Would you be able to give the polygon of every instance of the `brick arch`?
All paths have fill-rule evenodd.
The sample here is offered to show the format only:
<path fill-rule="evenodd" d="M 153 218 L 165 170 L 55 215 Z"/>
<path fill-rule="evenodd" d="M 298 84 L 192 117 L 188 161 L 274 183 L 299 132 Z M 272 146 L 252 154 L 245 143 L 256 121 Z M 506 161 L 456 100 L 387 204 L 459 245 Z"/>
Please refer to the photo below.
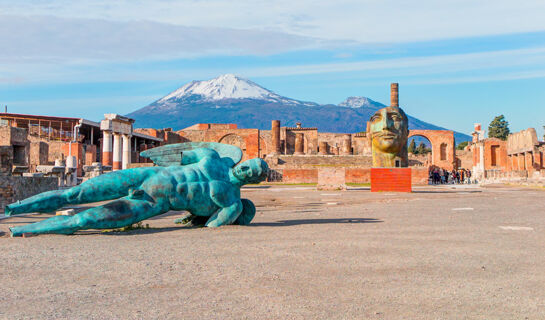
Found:
<path fill-rule="evenodd" d="M 432 148 L 432 160 L 431 164 L 447 170 L 453 170 L 456 166 L 455 147 L 455 143 L 453 131 L 445 130 L 410 130 L 408 138 L 415 136 L 420 136 L 429 140 Z M 442 160 L 441 157 L 442 151 L 446 159 Z"/>
<path fill-rule="evenodd" d="M 228 144 L 233 145 L 238 147 L 244 152 L 246 149 L 246 144 L 245 139 L 238 135 L 233 133 L 229 133 L 221 137 L 218 141 L 220 143 Z"/>

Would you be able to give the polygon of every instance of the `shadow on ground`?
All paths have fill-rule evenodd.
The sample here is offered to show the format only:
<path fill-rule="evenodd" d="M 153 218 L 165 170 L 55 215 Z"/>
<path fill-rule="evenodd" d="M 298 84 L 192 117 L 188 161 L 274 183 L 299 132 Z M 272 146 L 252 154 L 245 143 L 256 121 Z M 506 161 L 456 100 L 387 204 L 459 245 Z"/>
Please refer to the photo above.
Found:
<path fill-rule="evenodd" d="M 282 220 L 274 222 L 252 223 L 248 227 L 263 226 L 292 226 L 296 225 L 317 224 L 323 224 L 346 223 L 380 223 L 384 221 L 372 218 L 342 218 L 338 219 L 308 219 L 286 220 Z"/>

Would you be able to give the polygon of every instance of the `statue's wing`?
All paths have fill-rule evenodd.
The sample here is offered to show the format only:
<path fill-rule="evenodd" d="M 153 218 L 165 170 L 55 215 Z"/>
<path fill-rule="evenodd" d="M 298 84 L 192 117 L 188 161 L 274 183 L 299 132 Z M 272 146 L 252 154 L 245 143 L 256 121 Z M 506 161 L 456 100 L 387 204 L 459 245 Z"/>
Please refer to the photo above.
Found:
<path fill-rule="evenodd" d="M 222 160 L 231 167 L 238 163 L 242 158 L 243 155 L 241 149 L 235 146 L 226 144 L 211 142 L 187 142 L 185 143 L 171 144 L 147 150 L 141 152 L 139 156 L 150 158 L 157 166 L 166 166 L 181 165 L 182 155 L 183 152 L 201 148 L 206 148 L 211 149 L 217 152 Z"/>

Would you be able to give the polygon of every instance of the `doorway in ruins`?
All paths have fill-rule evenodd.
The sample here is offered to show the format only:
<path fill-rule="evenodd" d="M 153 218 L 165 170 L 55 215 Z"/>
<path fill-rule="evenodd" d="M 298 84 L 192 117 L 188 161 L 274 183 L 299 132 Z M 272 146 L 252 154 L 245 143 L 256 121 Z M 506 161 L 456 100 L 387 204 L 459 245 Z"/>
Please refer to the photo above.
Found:
<path fill-rule="evenodd" d="M 407 147 L 409 159 L 409 166 L 427 166 L 431 165 L 432 161 L 432 146 L 431 142 L 426 136 L 415 135 L 408 138 Z"/>
<path fill-rule="evenodd" d="M 21 166 L 27 165 L 26 161 L 25 152 L 25 146 L 13 145 L 13 164 L 16 165 L 23 165 Z"/>

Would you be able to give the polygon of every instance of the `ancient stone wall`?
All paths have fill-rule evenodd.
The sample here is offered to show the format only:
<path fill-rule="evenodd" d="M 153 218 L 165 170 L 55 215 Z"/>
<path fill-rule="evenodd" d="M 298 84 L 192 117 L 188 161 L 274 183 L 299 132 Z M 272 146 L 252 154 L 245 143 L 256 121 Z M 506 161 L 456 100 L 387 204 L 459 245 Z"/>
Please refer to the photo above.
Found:
<path fill-rule="evenodd" d="M 77 171 L 77 176 L 82 176 L 83 171 L 83 166 L 85 163 L 85 156 L 84 145 L 81 143 L 75 142 L 77 143 L 67 143 L 65 142 L 62 148 L 62 151 L 65 156 L 71 155 L 76 157 Z"/>
<path fill-rule="evenodd" d="M 29 166 L 30 147 L 30 143 L 28 139 L 28 131 L 25 129 L 7 126 L 0 126 L 0 146 L 10 147 L 12 148 L 11 159 L 13 165 Z M 5 157 L 8 153 L 4 153 Z"/>
<path fill-rule="evenodd" d="M 0 179 L 0 212 L 4 212 L 4 207 L 8 204 L 21 200 L 39 193 L 57 189 L 58 181 L 57 177 L 32 177 L 10 176 L 2 176 Z"/>
<path fill-rule="evenodd" d="M 95 145 L 84 145 L 84 154 L 85 152 L 84 159 L 84 165 L 88 165 L 89 166 L 93 164 L 91 163 L 97 162 L 97 146 Z"/>
<path fill-rule="evenodd" d="M 67 142 L 62 141 L 58 141 L 52 140 L 48 141 L 44 139 L 37 136 L 31 135 L 29 135 L 28 138 L 31 144 L 34 143 L 38 143 L 40 142 L 47 143 L 48 147 L 48 158 L 47 162 L 48 164 L 52 164 L 58 159 L 65 159 L 66 157 L 63 152 L 63 148 L 66 143 Z"/>
<path fill-rule="evenodd" d="M 355 156 L 315 155 L 294 156 L 290 155 L 281 155 L 276 157 L 268 157 L 264 160 L 268 161 L 270 167 L 288 168 L 298 168 L 308 166 L 331 166 L 360 167 L 371 167 L 372 163 L 372 156 Z"/>
<path fill-rule="evenodd" d="M 343 167 L 315 167 L 317 168 L 296 169 L 298 168 L 280 169 L 273 169 L 281 178 L 272 182 L 292 183 L 296 184 L 307 183 L 319 183 L 320 170 L 329 169 L 342 169 L 345 174 L 344 182 L 348 184 L 369 184 L 371 181 L 371 168 Z M 428 168 L 416 168 L 411 168 L 411 183 L 414 185 L 428 185 Z"/>
<path fill-rule="evenodd" d="M 346 190 L 346 169 L 343 167 L 323 167 L 318 169 L 318 177 L 317 190 Z"/>
<path fill-rule="evenodd" d="M 12 171 L 13 163 L 13 148 L 10 146 L 0 146 L 0 178 L 1 180 L 3 176 L 11 175 Z"/>
<path fill-rule="evenodd" d="M 496 138 L 488 138 L 483 140 L 484 146 L 484 164 L 485 170 L 501 170 L 505 171 L 508 169 L 507 152 L 507 142 Z"/>
<path fill-rule="evenodd" d="M 282 147 L 282 153 L 288 155 L 295 153 L 295 138 L 297 133 L 303 133 L 303 153 L 309 155 L 318 154 L 318 132 L 317 128 L 291 127 L 281 127 L 280 132 L 280 136 Z"/>
<path fill-rule="evenodd" d="M 328 146 L 335 151 L 329 153 L 338 154 L 338 152 L 337 151 L 341 149 L 343 145 L 345 134 L 341 133 L 318 133 L 318 139 L 319 143 L 322 142 L 327 142 Z"/>
<path fill-rule="evenodd" d="M 538 145 L 538 141 L 536 132 L 534 128 L 528 128 L 530 129 L 523 130 L 519 132 L 513 133 L 508 136 L 507 143 L 507 154 L 512 155 L 510 154 L 515 154 L 527 152 L 531 152 L 535 149 L 533 148 Z"/>
<path fill-rule="evenodd" d="M 469 150 L 456 150 L 456 156 L 458 164 L 457 165 L 458 168 L 471 169 L 473 166 L 473 155 L 471 151 Z"/>
<path fill-rule="evenodd" d="M 220 127 L 222 129 L 194 130 L 188 130 L 186 129 L 175 132 L 183 138 L 193 142 L 216 142 L 234 145 L 240 148 L 243 152 L 243 161 L 248 159 L 265 156 L 267 152 L 267 145 L 271 144 L 266 142 L 260 134 L 260 129 L 232 129 Z"/>
<path fill-rule="evenodd" d="M 178 134 L 172 131 L 171 128 L 162 129 L 144 128 L 137 128 L 133 130 L 135 132 L 143 134 L 154 137 L 163 139 L 161 145 L 172 144 L 176 143 L 189 142 Z"/>
<path fill-rule="evenodd" d="M 282 181 L 280 182 L 287 183 L 317 183 L 318 179 L 318 169 L 281 169 L 282 175 Z"/>
<path fill-rule="evenodd" d="M 40 141 L 36 142 L 30 142 L 30 172 L 36 172 L 36 165 L 47 165 L 48 163 L 49 145 L 45 142 Z"/>

